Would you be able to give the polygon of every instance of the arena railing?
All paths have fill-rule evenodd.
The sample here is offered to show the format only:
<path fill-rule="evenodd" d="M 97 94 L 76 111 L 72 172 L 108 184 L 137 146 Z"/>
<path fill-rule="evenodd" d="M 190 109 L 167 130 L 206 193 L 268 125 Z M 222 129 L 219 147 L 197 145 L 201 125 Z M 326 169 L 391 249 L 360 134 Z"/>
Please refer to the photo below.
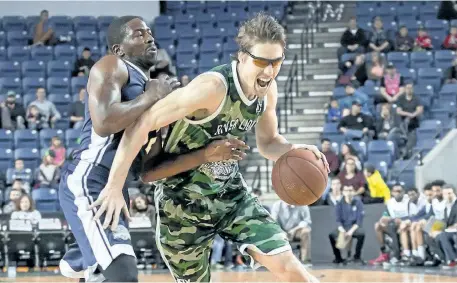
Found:
<path fill-rule="evenodd" d="M 294 94 L 298 95 L 299 88 L 298 83 L 299 68 L 298 63 L 298 57 L 295 53 L 286 82 L 284 86 L 284 98 L 283 102 L 282 107 L 278 105 L 279 109 L 278 113 L 278 117 L 279 131 L 282 133 L 287 132 L 288 126 L 288 116 L 293 114 L 293 98 Z"/>
<path fill-rule="evenodd" d="M 323 12 L 322 5 L 319 4 L 320 1 L 309 1 L 308 4 L 308 11 L 307 16 L 303 23 L 303 26 L 301 36 L 301 73 L 303 80 L 305 77 L 305 65 L 310 63 L 310 48 L 314 48 L 314 34 L 319 27 L 319 23 Z"/>

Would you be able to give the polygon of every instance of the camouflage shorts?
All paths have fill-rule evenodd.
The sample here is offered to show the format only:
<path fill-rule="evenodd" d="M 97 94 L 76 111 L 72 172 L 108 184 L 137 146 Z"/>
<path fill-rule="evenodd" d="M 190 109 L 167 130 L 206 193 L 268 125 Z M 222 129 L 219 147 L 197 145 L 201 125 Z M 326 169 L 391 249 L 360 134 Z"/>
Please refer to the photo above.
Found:
<path fill-rule="evenodd" d="M 258 200 L 244 190 L 237 190 L 236 201 L 229 196 L 220 196 L 214 199 L 207 197 L 195 198 L 190 202 L 177 201 L 163 193 L 162 188 L 157 188 L 156 193 L 156 206 L 159 217 L 157 225 L 156 241 L 162 256 L 176 281 L 181 282 L 210 282 L 210 271 L 209 260 L 212 244 L 216 234 L 239 245 L 241 253 L 246 254 L 246 249 L 248 248 L 264 254 L 277 254 L 291 249 L 286 235 L 271 217 L 267 210 L 259 204 Z"/>

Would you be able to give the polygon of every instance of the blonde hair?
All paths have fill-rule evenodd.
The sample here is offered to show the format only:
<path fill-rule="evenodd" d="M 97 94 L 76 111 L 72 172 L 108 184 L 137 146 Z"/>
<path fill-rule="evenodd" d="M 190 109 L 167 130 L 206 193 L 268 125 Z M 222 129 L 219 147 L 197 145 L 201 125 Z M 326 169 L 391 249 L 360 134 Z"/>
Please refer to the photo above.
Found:
<path fill-rule="evenodd" d="M 286 36 L 284 28 L 281 26 L 275 18 L 262 12 L 260 12 L 250 19 L 242 24 L 240 28 L 237 36 L 235 39 L 240 48 L 240 51 L 249 51 L 255 44 L 260 43 L 280 43 L 285 49 L 286 43 Z"/>

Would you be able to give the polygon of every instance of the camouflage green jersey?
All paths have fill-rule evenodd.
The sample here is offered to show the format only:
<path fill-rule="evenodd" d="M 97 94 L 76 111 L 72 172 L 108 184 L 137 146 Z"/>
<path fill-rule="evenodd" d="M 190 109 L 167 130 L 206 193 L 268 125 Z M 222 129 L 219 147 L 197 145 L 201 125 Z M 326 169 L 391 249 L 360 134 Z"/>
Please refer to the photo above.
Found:
<path fill-rule="evenodd" d="M 237 244 L 244 255 L 247 249 L 254 250 L 259 253 L 271 255 L 290 250 L 287 236 L 264 208 L 247 190 L 247 186 L 238 170 L 237 162 L 217 162 L 204 164 L 198 168 L 167 179 L 158 185 L 155 194 L 156 207 L 158 217 L 156 233 L 157 246 L 164 260 L 177 282 L 210 282 L 209 256 L 214 238 L 218 234 L 224 239 Z M 267 101 L 258 99 L 248 100 L 242 91 L 236 73 L 236 61 L 230 65 L 218 66 L 207 74 L 219 77 L 226 84 L 227 94 L 217 111 L 211 116 L 200 121 L 184 119 L 175 123 L 165 143 L 165 150 L 170 153 L 181 154 L 203 147 L 215 139 L 238 137 L 242 138 L 246 132 L 252 129 L 265 109 Z"/>

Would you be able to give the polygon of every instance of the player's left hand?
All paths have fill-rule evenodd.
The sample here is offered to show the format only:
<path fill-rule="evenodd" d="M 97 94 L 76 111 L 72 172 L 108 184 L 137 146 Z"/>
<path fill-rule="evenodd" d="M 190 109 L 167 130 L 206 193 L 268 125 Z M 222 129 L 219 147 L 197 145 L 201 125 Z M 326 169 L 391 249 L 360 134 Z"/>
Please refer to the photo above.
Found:
<path fill-rule="evenodd" d="M 315 146 L 313 145 L 293 145 L 293 148 L 291 149 L 299 149 L 297 148 L 306 149 L 312 151 L 315 155 L 317 159 L 322 159 L 323 163 L 327 170 L 327 173 L 330 173 L 330 170 L 328 162 L 326 159 L 325 155 Z"/>
<path fill-rule="evenodd" d="M 127 221 L 131 220 L 127 205 L 124 199 L 123 195 L 122 190 L 116 189 L 108 185 L 102 190 L 97 200 L 93 204 L 89 206 L 88 210 L 91 210 L 99 206 L 98 210 L 93 219 L 96 221 L 106 212 L 105 217 L 103 224 L 103 229 L 107 229 L 111 223 L 111 230 L 115 231 L 117 228 L 121 211 L 123 212 Z"/>

